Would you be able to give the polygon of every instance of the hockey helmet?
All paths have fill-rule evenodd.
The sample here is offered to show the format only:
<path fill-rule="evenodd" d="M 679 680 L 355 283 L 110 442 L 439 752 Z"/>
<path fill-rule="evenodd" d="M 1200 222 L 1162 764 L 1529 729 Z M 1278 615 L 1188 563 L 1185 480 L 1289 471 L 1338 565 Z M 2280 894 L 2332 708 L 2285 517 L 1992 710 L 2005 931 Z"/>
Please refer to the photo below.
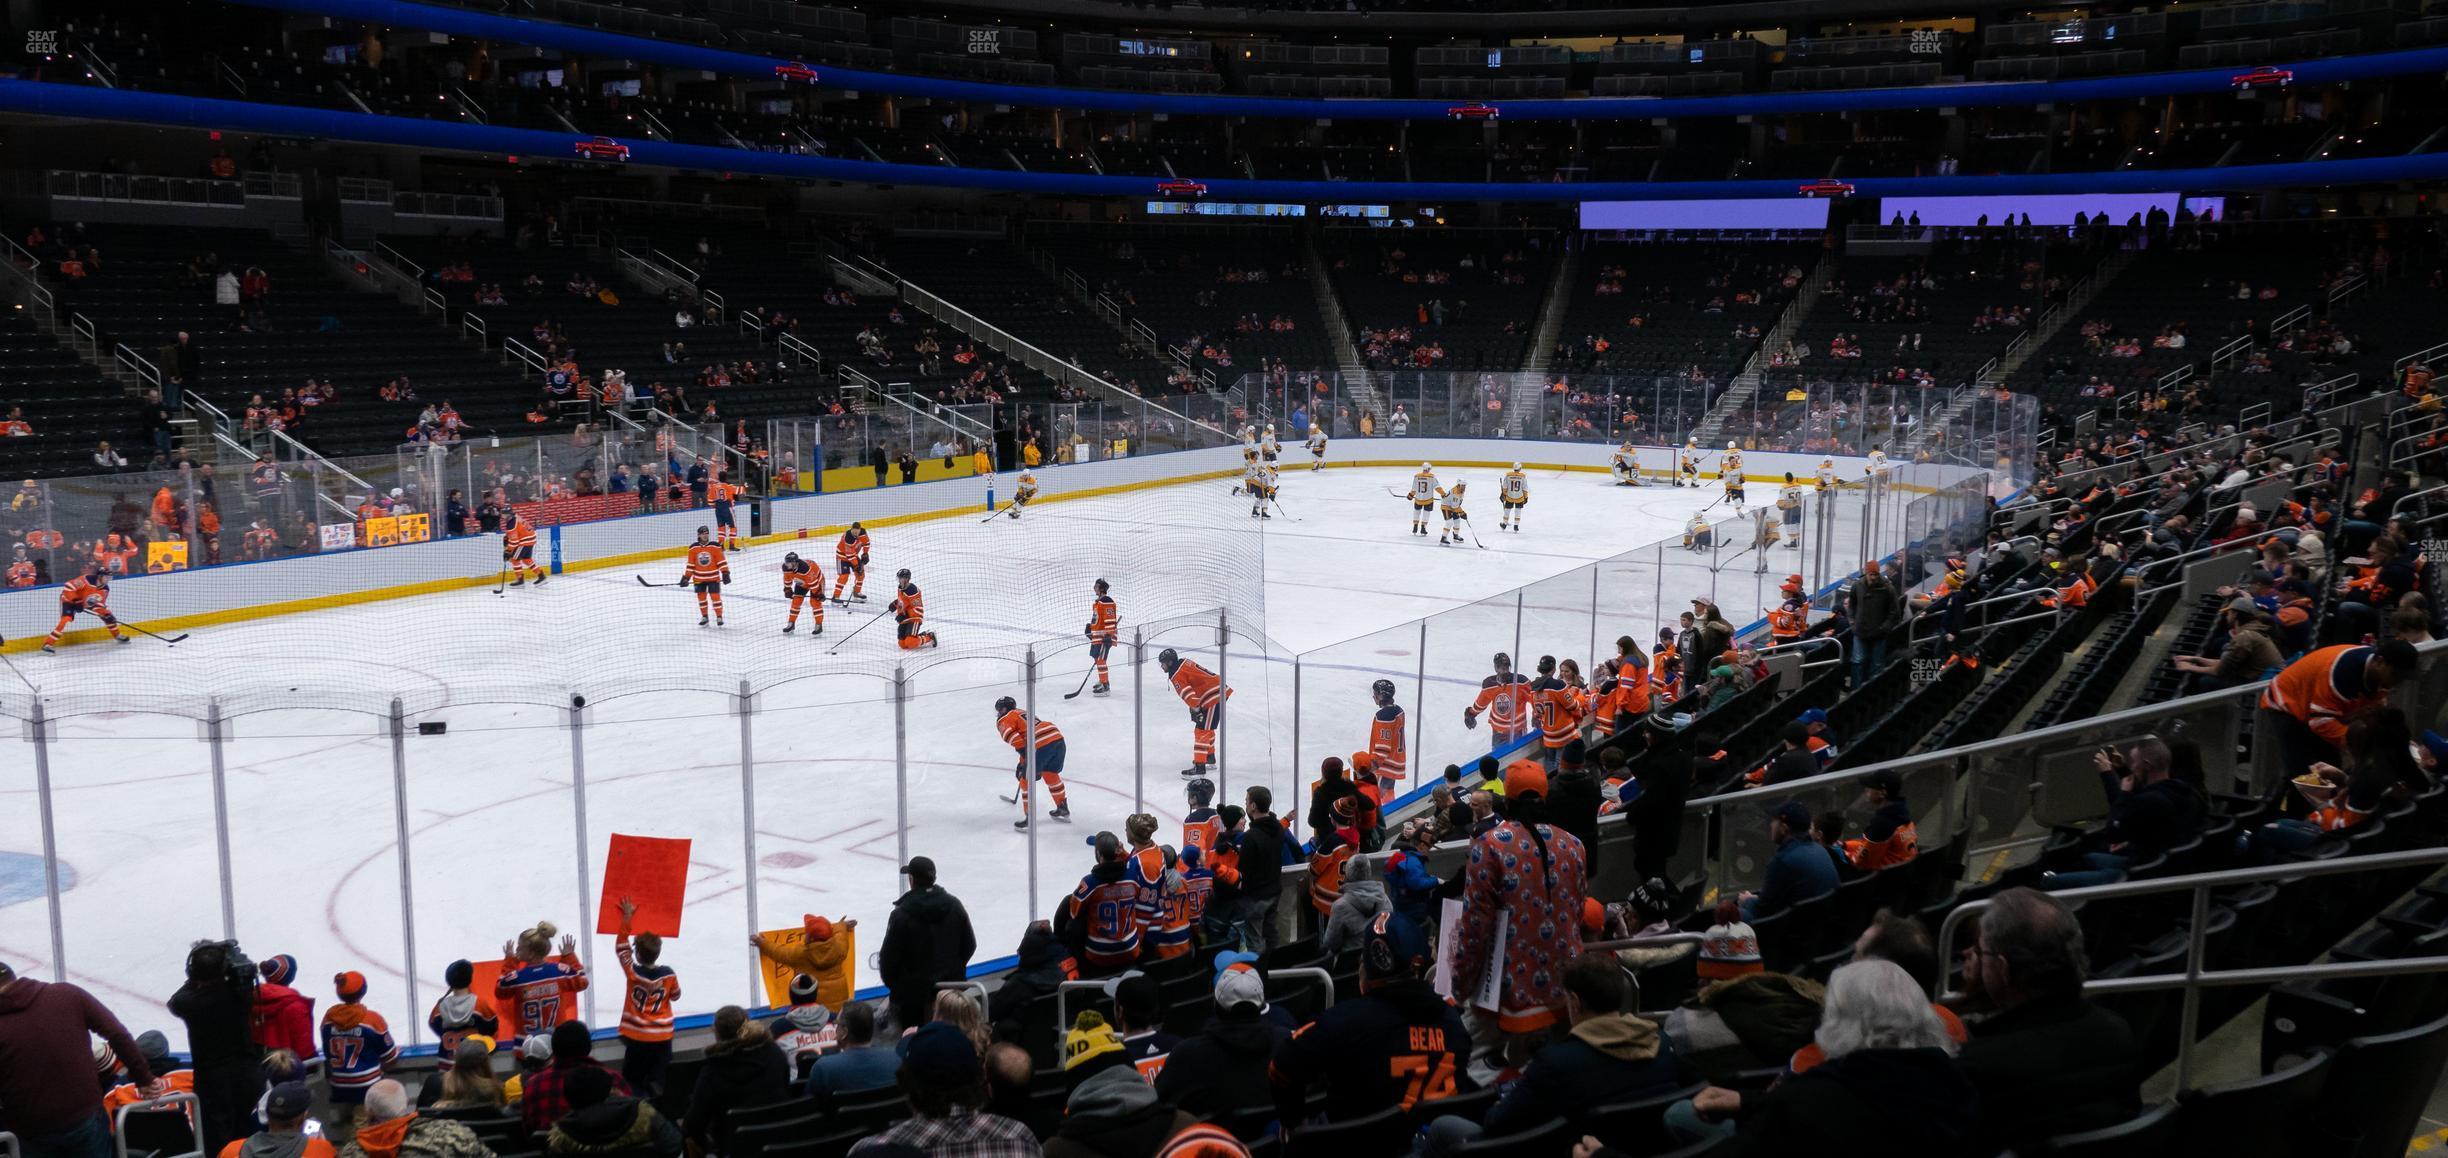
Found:
<path fill-rule="evenodd" d="M 1511 466 L 1511 470 L 1518 472 L 1524 470 L 1523 465 L 1519 462 L 1514 462 Z"/>
<path fill-rule="evenodd" d="M 1726 445 L 1726 449 L 1730 451 L 1738 449 L 1735 441 L 1729 440 Z"/>
<path fill-rule="evenodd" d="M 999 698 L 995 703 L 994 708 L 998 716 L 1017 710 L 1017 703 L 1013 697 L 1007 695 Z"/>
<path fill-rule="evenodd" d="M 1424 472 L 1431 471 L 1433 468 L 1431 463 L 1423 461 L 1419 469 Z"/>
<path fill-rule="evenodd" d="M 1180 659 L 1175 649 L 1167 648 L 1161 651 L 1157 657 L 1160 667 L 1169 674 L 1180 665 Z"/>
<path fill-rule="evenodd" d="M 1107 593 L 1109 589 L 1108 582 L 1102 578 L 1094 580 L 1093 588 L 1098 594 L 1102 595 Z"/>
<path fill-rule="evenodd" d="M 1500 651 L 1493 656 L 1493 665 L 1500 670 L 1510 670 L 1513 661 L 1508 653 Z"/>
<path fill-rule="evenodd" d="M 896 571 L 896 579 L 906 582 L 911 579 L 911 571 L 906 568 Z"/>
<path fill-rule="evenodd" d="M 697 528 L 697 534 L 701 539 L 710 535 L 710 527 L 703 525 Z"/>
<path fill-rule="evenodd" d="M 786 553 L 784 564 L 795 566 L 801 562 L 801 557 L 795 552 Z"/>

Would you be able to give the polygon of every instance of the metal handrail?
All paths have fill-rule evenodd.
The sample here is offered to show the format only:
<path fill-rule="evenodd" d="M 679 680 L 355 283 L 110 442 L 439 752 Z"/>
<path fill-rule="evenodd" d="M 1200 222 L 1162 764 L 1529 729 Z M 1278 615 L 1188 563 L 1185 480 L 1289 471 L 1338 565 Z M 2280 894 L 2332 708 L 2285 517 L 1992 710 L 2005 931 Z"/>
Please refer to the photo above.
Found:
<path fill-rule="evenodd" d="M 801 357 L 812 367 L 821 369 L 824 362 L 821 352 L 794 333 L 783 331 L 778 333 L 776 340 L 777 346 Z"/>
<path fill-rule="evenodd" d="M 545 372 L 547 364 L 542 354 L 521 342 L 514 336 L 506 336 L 502 341 L 502 348 L 505 353 L 520 360 L 539 373 Z"/>
<path fill-rule="evenodd" d="M 461 328 L 463 335 L 471 331 L 480 346 L 488 343 L 488 328 L 483 319 L 472 311 L 462 313 Z"/>
<path fill-rule="evenodd" d="M 158 390 L 163 386 L 163 376 L 158 366 L 123 343 L 115 345 L 113 360 Z"/>
<path fill-rule="evenodd" d="M 2408 973 L 2448 972 L 2448 960 L 2430 957 L 2381 962 L 2315 963 L 2279 968 L 2213 971 L 2205 969 L 2210 892 L 2221 887 L 2448 864 L 2448 847 L 2303 861 L 2059 890 L 2049 895 L 2067 904 L 2187 891 L 2191 895 L 2186 964 L 2184 972 L 2086 981 L 2085 992 L 2131 993 L 2181 989 L 2183 995 L 2176 1065 L 2177 1088 L 2188 1086 L 2199 1014 L 2200 991 L 2203 987 L 2272 984 L 2285 981 Z M 1992 897 L 1958 903 L 1943 918 L 1936 938 L 1939 961 L 1952 961 L 1957 928 L 1996 903 Z M 1944 990 L 1944 973 L 1932 988 Z"/>
<path fill-rule="evenodd" d="M 387 243 L 377 240 L 372 251 L 373 256 L 392 266 L 396 270 L 422 282 L 427 274 L 423 266 L 409 258 Z"/>
<path fill-rule="evenodd" d="M 1134 969 L 1110 977 L 1092 980 L 1067 980 L 1059 983 L 1056 992 L 1056 1025 L 1068 1028 L 1071 1023 L 1068 1007 L 1068 993 L 1093 990 L 1101 993 L 1124 978 L 1142 974 Z M 1261 975 L 1262 982 L 1271 989 L 1280 982 L 1295 979 L 1324 986 L 1331 1003 L 1334 981 L 1333 975 L 1323 967 L 1303 966 L 1266 970 Z"/>
<path fill-rule="evenodd" d="M 2426 365 L 2448 355 L 2448 342 L 2442 342 L 2396 359 L 2392 364 L 2392 370 L 2400 374 L 2410 365 L 2418 362 Z"/>

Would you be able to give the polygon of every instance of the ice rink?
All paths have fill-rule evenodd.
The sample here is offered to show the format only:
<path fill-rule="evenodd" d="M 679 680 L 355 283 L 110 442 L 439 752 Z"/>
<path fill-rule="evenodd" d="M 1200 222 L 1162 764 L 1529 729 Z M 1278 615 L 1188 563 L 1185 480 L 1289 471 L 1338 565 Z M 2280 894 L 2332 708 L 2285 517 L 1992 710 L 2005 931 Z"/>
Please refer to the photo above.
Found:
<path fill-rule="evenodd" d="M 796 925 L 803 912 L 858 919 L 858 985 L 869 986 L 903 851 L 933 857 L 974 920 L 981 961 L 1011 953 L 1030 914 L 1047 915 L 1088 865 L 1083 840 L 1143 805 L 1176 833 L 1191 740 L 1187 718 L 1154 662 L 1163 646 L 1217 667 L 1212 617 L 1187 614 L 1207 592 L 1259 591 L 1260 613 L 1235 608 L 1223 783 L 1230 798 L 1262 781 L 1285 803 L 1320 758 L 1363 746 L 1373 679 L 1392 678 L 1414 722 L 1413 775 L 1486 752 L 1460 718 L 1496 650 L 1590 660 L 1627 632 L 1647 642 L 1694 596 L 1714 592 L 1735 624 L 1750 623 L 1812 550 L 1745 553 L 1749 523 L 1729 525 L 1734 547 L 1698 555 L 1671 544 L 1717 489 L 1615 488 L 1598 472 L 1534 471 L 1525 531 L 1497 531 L 1496 469 L 1467 469 L 1478 548 L 1409 535 L 1404 469 L 1304 470 L 1293 455 L 1277 518 L 1255 525 L 1225 480 L 1051 504 L 1016 522 L 951 518 L 878 531 L 869 605 L 833 611 L 822 643 L 783 634 L 773 574 L 786 544 L 749 549 L 723 632 L 700 628 L 683 592 L 639 586 L 632 571 L 666 582 L 676 563 L 573 573 L 498 600 L 484 587 L 199 630 L 178 648 L 75 646 L 56 658 L 11 657 L 40 684 L 83 689 L 139 684 L 199 694 L 232 672 L 291 674 L 301 702 L 364 704 L 366 711 L 284 707 L 234 716 L 223 745 L 232 909 L 249 953 L 296 955 L 304 989 L 325 1003 L 334 971 L 364 971 L 373 1007 L 416 1035 L 449 960 L 485 958 L 538 918 L 585 932 L 610 833 L 692 839 L 686 925 L 665 953 L 684 983 L 683 1013 L 757 1003 L 747 933 Z M 179 1030 L 162 1009 L 190 941 L 222 933 L 212 749 L 191 717 L 110 711 L 59 718 L 50 751 L 69 976 L 111 1004 L 133 1029 Z M 31 745 L 10 744 L 0 779 L 0 958 L 30 976 L 51 975 Z M 1021 693 L 1021 642 L 1041 642 L 1038 712 L 1067 735 L 1072 822 L 1014 832 L 1014 755 L 995 735 L 993 700 Z M 917 570 L 946 639 L 1010 645 L 1007 654 L 962 658 L 897 653 L 887 623 L 823 655 L 880 608 L 898 565 Z M 1110 579 L 1125 619 L 1112 696 L 1068 699 L 1090 662 L 1078 636 L 1095 575 Z M 404 744 L 406 849 L 397 838 L 393 745 L 379 710 L 393 693 L 414 703 Z M 1147 638 L 1143 670 L 1129 663 L 1130 632 L 1148 626 L 1138 591 L 1160 587 L 1176 622 Z M 1858 561 L 1858 499 L 1837 498 L 1834 559 Z M 565 699 L 498 689 L 612 687 L 574 721 Z M 408 857 L 417 999 L 410 1007 L 402 857 Z M 617 985 L 588 993 L 591 1024 L 617 1020 Z M 726 688 L 753 671 L 761 688 L 745 718 Z M 520 628 L 537 621 L 583 626 L 542 642 Z M 897 776 L 896 707 L 906 716 L 906 781 Z M 894 703 L 893 661 L 910 660 L 906 703 Z M 605 936 L 591 940 L 593 966 L 615 969 Z M 807 546 L 829 570 L 830 539 Z M 1663 540 L 1668 548 L 1591 566 Z"/>

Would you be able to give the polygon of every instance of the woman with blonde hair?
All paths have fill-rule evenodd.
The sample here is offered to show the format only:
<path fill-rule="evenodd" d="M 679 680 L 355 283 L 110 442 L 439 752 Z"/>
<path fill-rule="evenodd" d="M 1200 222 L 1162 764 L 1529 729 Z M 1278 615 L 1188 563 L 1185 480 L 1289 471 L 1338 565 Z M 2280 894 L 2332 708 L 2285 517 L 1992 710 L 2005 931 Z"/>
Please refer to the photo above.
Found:
<path fill-rule="evenodd" d="M 991 1031 L 980 1008 L 968 991 L 959 989 L 938 989 L 932 1011 L 932 1020 L 954 1025 L 968 1038 L 982 1058 L 993 1041 Z"/>
<path fill-rule="evenodd" d="M 437 1109 L 507 1108 L 508 1100 L 503 1084 L 492 1072 L 491 1055 L 495 1045 L 494 1040 L 479 1034 L 471 1034 L 461 1040 L 452 1056 L 452 1068 L 443 1075 L 440 1098 L 435 1104 Z"/>

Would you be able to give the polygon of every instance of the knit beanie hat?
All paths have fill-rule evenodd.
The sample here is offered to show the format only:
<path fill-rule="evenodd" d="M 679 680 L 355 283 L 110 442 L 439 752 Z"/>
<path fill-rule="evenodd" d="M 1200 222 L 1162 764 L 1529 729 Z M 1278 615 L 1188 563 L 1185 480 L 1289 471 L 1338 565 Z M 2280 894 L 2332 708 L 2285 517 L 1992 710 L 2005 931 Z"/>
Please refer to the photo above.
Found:
<path fill-rule="evenodd" d="M 293 956 L 285 954 L 271 956 L 257 966 L 262 977 L 268 983 L 286 986 L 292 984 L 297 971 L 297 962 Z"/>
<path fill-rule="evenodd" d="M 1107 1053 L 1121 1051 L 1124 1047 L 1120 1034 L 1110 1026 L 1102 1015 L 1093 1010 L 1083 1010 L 1076 1017 L 1073 1026 L 1065 1035 L 1063 1069 L 1075 1069 Z"/>

